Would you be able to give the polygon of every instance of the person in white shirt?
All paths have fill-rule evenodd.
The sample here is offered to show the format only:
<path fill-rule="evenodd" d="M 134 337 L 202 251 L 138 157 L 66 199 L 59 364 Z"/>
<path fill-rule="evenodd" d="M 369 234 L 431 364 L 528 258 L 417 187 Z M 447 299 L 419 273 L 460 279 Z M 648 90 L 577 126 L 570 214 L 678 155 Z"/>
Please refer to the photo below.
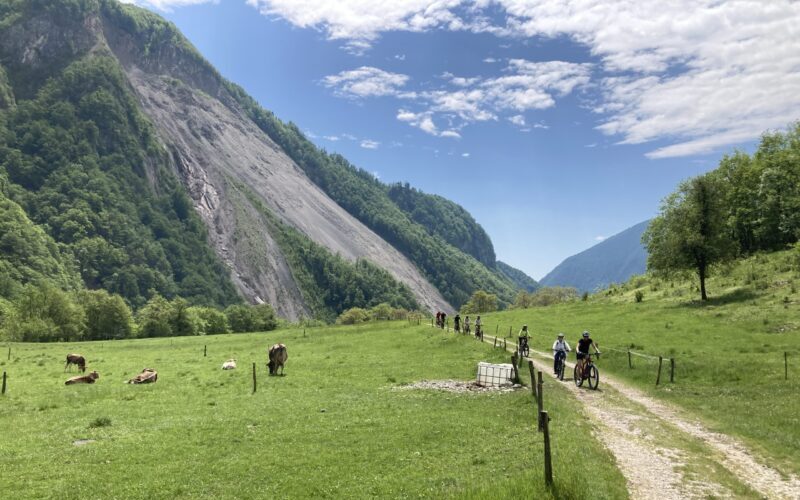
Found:
<path fill-rule="evenodd" d="M 565 337 L 564 333 L 559 333 L 557 339 L 554 343 L 552 349 L 554 353 L 554 372 L 557 376 L 558 372 L 559 359 L 563 363 L 566 358 L 566 353 L 571 351 L 569 344 L 565 341 Z"/>

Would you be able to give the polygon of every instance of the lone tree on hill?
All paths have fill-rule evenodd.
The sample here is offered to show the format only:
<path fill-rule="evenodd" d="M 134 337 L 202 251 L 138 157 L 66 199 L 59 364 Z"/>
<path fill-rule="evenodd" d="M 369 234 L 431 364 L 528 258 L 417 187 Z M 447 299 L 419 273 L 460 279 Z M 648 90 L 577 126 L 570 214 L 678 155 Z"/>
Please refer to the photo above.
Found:
<path fill-rule="evenodd" d="M 679 189 L 663 200 L 659 216 L 652 221 L 641 239 L 648 250 L 647 266 L 649 271 L 663 275 L 669 275 L 692 270 L 696 272 L 700 282 L 701 300 L 708 300 L 705 283 L 711 265 L 731 259 L 735 253 L 735 244 L 725 223 L 724 198 L 723 185 L 712 176 L 705 175 L 691 179 L 680 184 Z"/>

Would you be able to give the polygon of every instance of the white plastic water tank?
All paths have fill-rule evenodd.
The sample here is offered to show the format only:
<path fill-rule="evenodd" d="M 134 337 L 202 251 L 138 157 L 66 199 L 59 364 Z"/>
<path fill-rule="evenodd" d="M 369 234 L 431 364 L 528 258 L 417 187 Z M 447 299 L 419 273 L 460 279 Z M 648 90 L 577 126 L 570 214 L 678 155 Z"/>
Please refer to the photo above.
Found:
<path fill-rule="evenodd" d="M 488 387 L 504 385 L 514 383 L 512 382 L 513 374 L 513 366 L 510 364 L 493 364 L 479 361 L 477 375 L 477 384 L 481 386 Z"/>

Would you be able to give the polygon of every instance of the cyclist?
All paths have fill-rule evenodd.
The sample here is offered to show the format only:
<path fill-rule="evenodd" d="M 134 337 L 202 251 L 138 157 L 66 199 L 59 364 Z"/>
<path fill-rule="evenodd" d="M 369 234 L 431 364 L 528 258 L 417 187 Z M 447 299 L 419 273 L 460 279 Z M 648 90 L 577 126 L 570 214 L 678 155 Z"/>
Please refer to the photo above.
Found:
<path fill-rule="evenodd" d="M 554 343 L 552 348 L 554 355 L 554 373 L 558 376 L 558 370 L 559 362 L 563 363 L 566 358 L 566 353 L 571 351 L 569 344 L 565 340 L 565 333 L 559 333 L 557 339 Z"/>
<path fill-rule="evenodd" d="M 468 335 L 472 332 L 470 328 L 471 324 L 470 318 L 468 315 L 465 317 L 464 324 L 464 333 Z"/>
<path fill-rule="evenodd" d="M 587 356 L 590 354 L 589 350 L 590 346 L 593 348 L 596 354 L 600 354 L 596 344 L 592 340 L 588 331 L 584 331 L 582 334 L 582 339 L 579 340 L 577 344 L 577 350 L 576 355 L 580 368 L 579 373 L 583 374 L 585 369 Z"/>
<path fill-rule="evenodd" d="M 529 334 L 528 327 L 525 323 L 520 331 L 518 335 L 519 339 L 518 340 L 518 350 L 520 353 L 527 354 L 528 347 L 529 343 Z"/>
<path fill-rule="evenodd" d="M 481 323 L 481 318 L 479 315 L 476 317 L 475 324 L 475 334 L 477 338 L 481 338 L 483 334 L 481 329 L 482 321 Z"/>
<path fill-rule="evenodd" d="M 461 329 L 461 318 L 460 316 L 457 312 L 454 318 L 454 331 L 460 333 Z"/>

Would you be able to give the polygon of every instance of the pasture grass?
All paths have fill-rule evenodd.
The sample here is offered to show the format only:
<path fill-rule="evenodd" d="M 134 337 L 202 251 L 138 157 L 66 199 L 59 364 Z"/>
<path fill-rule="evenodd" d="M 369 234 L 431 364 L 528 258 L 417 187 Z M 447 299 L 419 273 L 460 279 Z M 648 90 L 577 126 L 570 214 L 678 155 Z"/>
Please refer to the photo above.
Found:
<path fill-rule="evenodd" d="M 510 393 L 455 393 L 400 388 L 422 379 L 474 379 L 477 361 L 508 362 L 507 354 L 486 344 L 400 321 L 358 326 L 310 329 L 304 338 L 302 329 L 223 336 L 60 344 L 12 344 L 12 360 L 2 362 L 9 375 L 8 393 L 0 399 L 0 491 L 14 492 L 15 498 L 332 498 L 434 498 L 578 498 L 590 491 L 593 498 L 626 499 L 625 483 L 610 454 L 592 437 L 593 429 L 581 415 L 579 405 L 556 382 L 545 382 L 545 403 L 550 413 L 555 485 L 544 486 L 542 434 L 536 432 L 532 397 L 528 388 Z M 69 351 L 86 355 L 89 369 L 101 373 L 97 384 L 64 386 L 63 360 Z M 279 341 L 289 346 L 285 377 L 266 376 L 266 347 Z M 146 366 L 159 371 L 158 383 L 138 386 L 123 384 Z M 229 358 L 237 358 L 238 370 L 221 371 L 221 363 Z M 251 363 L 257 362 L 258 388 L 252 393 Z"/>
<path fill-rule="evenodd" d="M 696 280 L 662 281 L 647 277 L 636 277 L 624 285 L 618 285 L 594 295 L 588 300 L 553 306 L 501 312 L 483 315 L 488 332 L 506 334 L 511 325 L 515 337 L 522 324 L 526 322 L 533 333 L 531 344 L 534 349 L 549 352 L 558 332 L 564 332 L 573 350 L 582 330 L 589 330 L 603 353 L 598 363 L 601 374 L 610 373 L 660 398 L 675 404 L 702 418 L 712 429 L 739 437 L 784 471 L 800 472 L 800 296 L 797 291 L 798 267 L 794 261 L 800 253 L 794 251 L 755 256 L 724 269 L 718 269 L 708 283 L 711 300 L 700 304 Z M 656 387 L 658 360 L 633 356 L 633 369 L 628 367 L 627 349 L 637 353 L 664 357 L 660 386 Z M 669 357 L 676 359 L 675 383 L 669 383 Z M 789 378 L 784 380 L 784 352 L 788 352 Z M 637 290 L 645 292 L 644 300 L 637 304 L 634 297 Z"/>

